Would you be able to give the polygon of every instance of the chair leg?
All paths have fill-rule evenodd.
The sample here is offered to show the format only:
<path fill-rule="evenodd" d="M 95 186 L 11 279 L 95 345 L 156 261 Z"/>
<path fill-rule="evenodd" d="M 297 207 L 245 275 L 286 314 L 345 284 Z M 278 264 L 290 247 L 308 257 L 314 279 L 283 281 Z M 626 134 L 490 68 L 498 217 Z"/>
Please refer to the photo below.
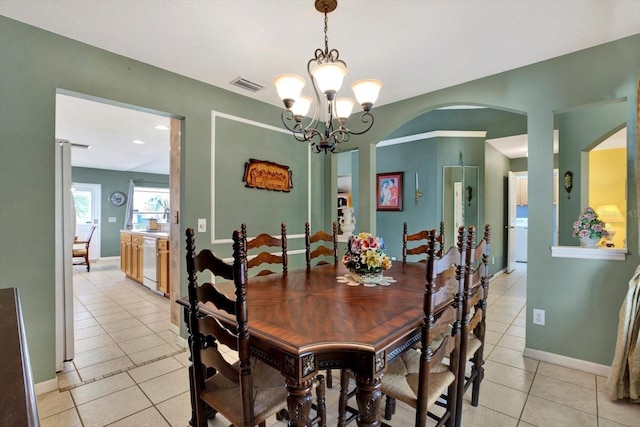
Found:
<path fill-rule="evenodd" d="M 317 380 L 318 378 L 319 383 L 316 389 L 317 397 L 317 406 L 316 410 L 319 420 L 318 427 L 326 427 L 327 423 L 326 414 L 326 407 L 325 392 L 326 394 L 325 385 L 325 380 L 323 375 L 318 375 Z"/>
<path fill-rule="evenodd" d="M 349 377 L 346 369 L 342 369 L 340 377 L 340 394 L 339 399 L 338 420 L 337 427 L 346 427 L 346 417 L 347 407 L 349 395 L 348 387 L 349 383 Z"/>
<path fill-rule="evenodd" d="M 85 259 L 87 266 L 87 272 L 91 271 L 90 270 L 90 263 L 88 255 L 85 258 Z"/>
<path fill-rule="evenodd" d="M 480 352 L 477 352 L 473 360 L 474 364 L 474 370 L 477 372 L 473 381 L 471 402 L 472 406 L 477 407 L 479 403 L 479 398 L 480 386 L 484 376 L 484 372 L 482 356 Z"/>
<path fill-rule="evenodd" d="M 395 414 L 396 404 L 396 399 L 387 395 L 386 398 L 385 410 L 385 414 L 384 416 L 386 420 L 390 420 L 392 419 L 392 415 Z"/>
<path fill-rule="evenodd" d="M 326 384 L 327 388 L 331 388 L 333 387 L 332 374 L 331 369 L 327 369 L 326 374 Z"/>

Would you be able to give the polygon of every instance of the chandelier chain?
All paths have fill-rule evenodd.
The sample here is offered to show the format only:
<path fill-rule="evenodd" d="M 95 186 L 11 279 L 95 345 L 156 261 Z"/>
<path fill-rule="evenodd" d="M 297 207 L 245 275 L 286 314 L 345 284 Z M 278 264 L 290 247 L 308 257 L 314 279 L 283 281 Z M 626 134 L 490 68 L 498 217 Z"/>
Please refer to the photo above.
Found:
<path fill-rule="evenodd" d="M 328 55 L 329 50 L 328 49 L 328 16 L 327 7 L 325 4 L 324 19 L 324 27 L 325 55 Z"/>

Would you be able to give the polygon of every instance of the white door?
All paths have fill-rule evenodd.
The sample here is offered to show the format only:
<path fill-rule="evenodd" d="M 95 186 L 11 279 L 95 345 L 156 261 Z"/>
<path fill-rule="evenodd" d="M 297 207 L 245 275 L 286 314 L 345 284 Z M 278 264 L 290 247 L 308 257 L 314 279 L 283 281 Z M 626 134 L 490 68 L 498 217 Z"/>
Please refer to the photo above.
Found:
<path fill-rule="evenodd" d="M 507 268 L 507 273 L 511 272 L 515 269 L 516 257 L 516 227 L 515 229 L 516 221 L 516 198 L 517 190 L 515 174 L 509 170 L 508 177 L 508 219 L 505 228 L 507 229 L 508 241 Z"/>
<path fill-rule="evenodd" d="M 95 260 L 100 258 L 100 230 L 101 188 L 101 184 L 77 183 L 73 182 L 72 191 L 76 213 L 76 235 L 78 240 L 85 240 L 89 235 L 92 226 L 95 225 L 98 227 L 93 234 L 91 241 L 89 250 L 90 260 Z"/>

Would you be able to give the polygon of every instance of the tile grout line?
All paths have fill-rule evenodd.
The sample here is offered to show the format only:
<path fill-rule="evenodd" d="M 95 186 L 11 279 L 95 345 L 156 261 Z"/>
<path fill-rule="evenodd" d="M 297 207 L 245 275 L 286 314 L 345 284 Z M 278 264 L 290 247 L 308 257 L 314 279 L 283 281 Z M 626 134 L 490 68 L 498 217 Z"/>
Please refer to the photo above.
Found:
<path fill-rule="evenodd" d="M 187 350 L 179 350 L 175 352 L 167 355 L 162 356 L 143 362 L 139 363 L 124 369 L 112 372 L 93 378 L 85 380 L 80 383 L 71 385 L 58 389 L 60 392 L 67 391 L 74 389 L 78 387 L 92 383 L 96 381 L 104 379 L 122 373 L 128 373 L 129 371 L 143 366 L 181 354 Z"/>

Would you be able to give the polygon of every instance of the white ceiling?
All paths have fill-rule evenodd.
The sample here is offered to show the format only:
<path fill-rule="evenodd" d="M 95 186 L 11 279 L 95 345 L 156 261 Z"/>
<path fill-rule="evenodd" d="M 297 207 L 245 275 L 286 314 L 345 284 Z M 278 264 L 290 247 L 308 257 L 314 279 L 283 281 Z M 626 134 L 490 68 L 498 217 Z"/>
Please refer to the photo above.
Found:
<path fill-rule="evenodd" d="M 360 78 L 378 78 L 385 83 L 377 105 L 386 104 L 569 53 L 632 35 L 640 32 L 640 0 L 340 0 L 337 10 L 329 15 L 329 47 L 338 49 L 350 72 L 343 87 Z M 306 73 L 306 64 L 316 49 L 323 47 L 323 16 L 314 9 L 313 0 L 93 0 L 0 0 L 0 14 L 23 22 L 271 104 L 281 105 L 271 81 L 274 76 L 283 72 Z M 265 86 L 263 90 L 253 93 L 229 84 L 239 76 Z"/>

